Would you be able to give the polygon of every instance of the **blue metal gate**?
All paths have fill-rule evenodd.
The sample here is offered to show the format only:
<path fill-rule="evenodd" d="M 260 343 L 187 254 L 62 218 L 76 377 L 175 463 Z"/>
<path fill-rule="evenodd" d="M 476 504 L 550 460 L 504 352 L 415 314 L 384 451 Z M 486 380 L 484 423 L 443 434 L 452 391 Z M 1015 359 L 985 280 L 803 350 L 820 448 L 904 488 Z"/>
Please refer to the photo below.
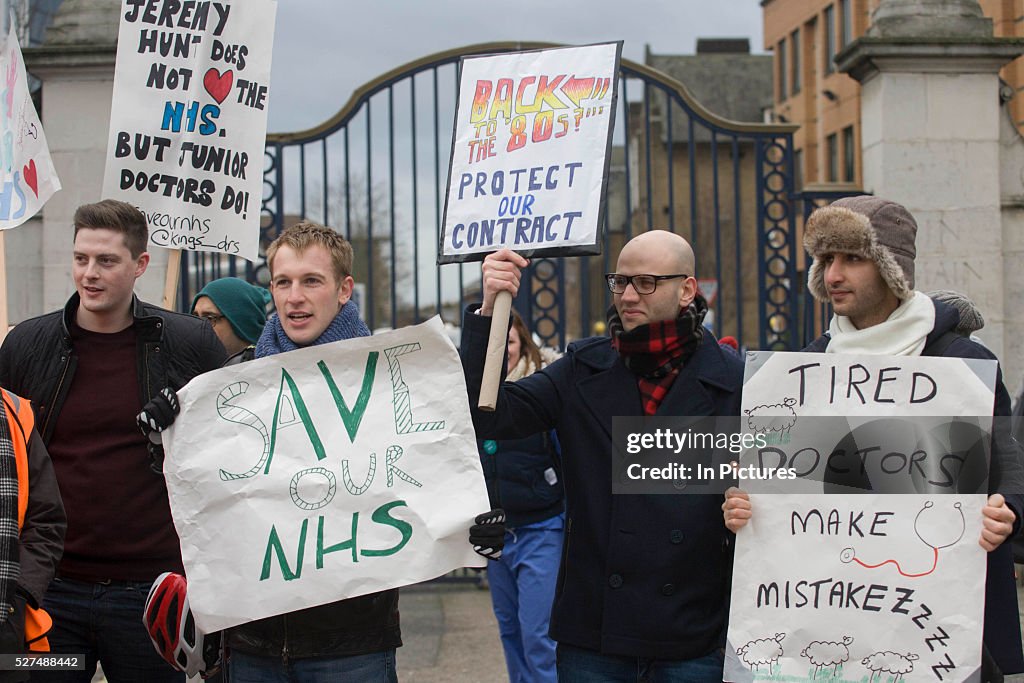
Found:
<path fill-rule="evenodd" d="M 645 65 L 623 59 L 607 196 L 608 207 L 602 256 L 534 260 L 515 305 L 547 344 L 561 347 L 570 340 L 603 331 L 610 296 L 600 275 L 613 269 L 619 248 L 636 233 L 661 228 L 684 235 L 695 249 L 699 279 L 713 303 L 715 333 L 733 335 L 746 347 L 770 349 L 798 349 L 810 333 L 801 313 L 803 278 L 798 278 L 792 125 L 738 124 L 713 115 L 696 102 L 681 83 Z M 329 225 L 348 237 L 356 252 L 354 275 L 363 316 L 371 328 L 400 327 L 438 314 L 457 327 L 463 305 L 479 299 L 479 264 L 434 265 L 443 207 L 457 91 L 459 56 L 551 47 L 540 43 L 490 43 L 449 50 L 402 66 L 357 89 L 337 114 L 314 129 L 267 136 L 261 244 L 264 248 L 285 226 L 304 218 Z M 270 279 L 262 252 L 255 264 L 217 254 L 185 253 L 179 305 L 187 307 L 194 292 L 210 279 L 233 274 L 265 285 Z"/>

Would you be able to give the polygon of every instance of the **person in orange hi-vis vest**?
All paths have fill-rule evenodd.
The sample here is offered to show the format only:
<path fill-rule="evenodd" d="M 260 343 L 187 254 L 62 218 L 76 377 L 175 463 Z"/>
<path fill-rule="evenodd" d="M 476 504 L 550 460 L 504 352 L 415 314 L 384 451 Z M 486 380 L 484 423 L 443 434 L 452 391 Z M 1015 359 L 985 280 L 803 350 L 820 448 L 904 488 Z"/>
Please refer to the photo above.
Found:
<path fill-rule="evenodd" d="M 62 553 L 66 524 L 65 514 L 52 464 L 46 449 L 34 425 L 34 416 L 29 402 L 0 388 L 3 409 L 0 413 L 0 544 L 0 654 L 19 654 L 50 651 L 46 636 L 52 624 L 50 617 L 40 606 L 47 588 L 53 578 Z M 28 670 L 16 671 L 0 671 L 0 682 L 28 680 Z"/>

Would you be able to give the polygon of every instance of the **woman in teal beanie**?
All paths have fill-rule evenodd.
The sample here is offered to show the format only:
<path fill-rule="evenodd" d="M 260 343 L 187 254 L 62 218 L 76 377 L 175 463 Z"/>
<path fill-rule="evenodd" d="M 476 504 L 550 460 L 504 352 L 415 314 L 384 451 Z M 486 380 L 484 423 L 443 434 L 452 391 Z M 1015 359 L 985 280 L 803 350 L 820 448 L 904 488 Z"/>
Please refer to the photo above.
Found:
<path fill-rule="evenodd" d="M 253 285 L 239 278 L 227 277 L 209 282 L 194 298 L 192 304 L 192 313 L 210 322 L 229 355 L 225 366 L 253 359 L 255 344 L 262 332 L 267 318 L 266 310 L 271 298 L 269 291 L 264 288 Z"/>

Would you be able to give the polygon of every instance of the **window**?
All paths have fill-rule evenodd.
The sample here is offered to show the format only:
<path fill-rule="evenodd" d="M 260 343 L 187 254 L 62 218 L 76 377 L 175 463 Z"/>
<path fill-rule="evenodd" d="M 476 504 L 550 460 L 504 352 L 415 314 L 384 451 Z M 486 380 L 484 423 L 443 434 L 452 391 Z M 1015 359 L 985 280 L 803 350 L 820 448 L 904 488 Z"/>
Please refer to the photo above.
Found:
<path fill-rule="evenodd" d="M 853 21 L 852 16 L 852 8 L 853 0 L 840 0 L 840 46 L 845 47 L 852 42 Z"/>
<path fill-rule="evenodd" d="M 777 51 L 778 83 L 779 83 L 778 98 L 779 102 L 784 101 L 787 97 L 789 92 L 787 82 L 787 49 L 786 39 L 778 42 Z"/>
<path fill-rule="evenodd" d="M 801 59 L 800 36 L 800 30 L 798 29 L 791 33 L 791 48 L 792 52 L 791 63 L 792 68 L 791 77 L 792 88 L 791 93 L 793 95 L 797 94 L 801 88 Z"/>
<path fill-rule="evenodd" d="M 838 166 L 839 162 L 838 153 L 838 136 L 834 133 L 827 137 L 826 152 L 828 156 L 827 160 L 828 170 L 827 182 L 838 182 Z"/>
<path fill-rule="evenodd" d="M 833 58 L 836 52 L 835 27 L 834 9 L 832 5 L 829 5 L 824 12 L 825 49 L 824 62 L 824 74 L 829 74 L 834 73 L 835 69 L 833 62 Z"/>
<path fill-rule="evenodd" d="M 855 178 L 855 142 L 853 126 L 849 126 L 843 129 L 843 137 L 844 173 L 843 178 L 845 182 L 854 182 Z"/>

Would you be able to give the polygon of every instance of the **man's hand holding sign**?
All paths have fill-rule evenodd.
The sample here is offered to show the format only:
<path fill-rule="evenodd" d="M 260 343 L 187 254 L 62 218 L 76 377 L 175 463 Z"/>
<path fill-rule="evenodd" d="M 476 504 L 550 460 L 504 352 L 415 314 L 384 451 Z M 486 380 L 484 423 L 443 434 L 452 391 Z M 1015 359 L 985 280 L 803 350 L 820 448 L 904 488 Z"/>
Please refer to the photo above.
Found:
<path fill-rule="evenodd" d="M 481 315 L 493 317 L 488 345 L 483 384 L 481 389 L 479 408 L 492 411 L 495 407 L 498 387 L 506 354 L 506 342 L 512 299 L 517 295 L 521 280 L 521 269 L 529 266 L 529 261 L 510 249 L 504 248 L 485 257 L 482 266 L 483 303 L 479 311 Z"/>

